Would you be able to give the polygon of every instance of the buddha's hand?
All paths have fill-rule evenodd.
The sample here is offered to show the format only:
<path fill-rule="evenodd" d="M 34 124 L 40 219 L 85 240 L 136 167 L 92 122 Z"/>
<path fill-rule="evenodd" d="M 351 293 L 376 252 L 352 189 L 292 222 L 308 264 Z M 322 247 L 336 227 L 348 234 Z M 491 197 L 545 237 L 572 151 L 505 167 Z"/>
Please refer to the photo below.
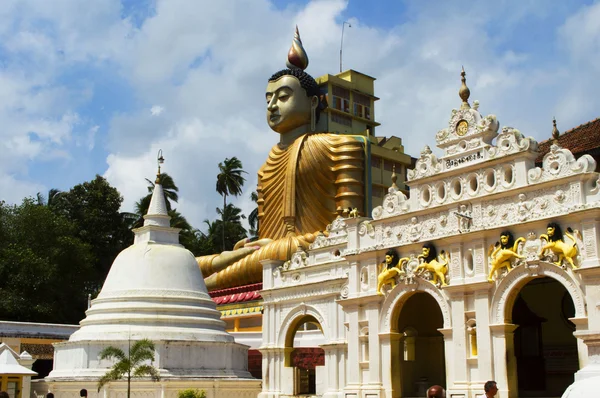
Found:
<path fill-rule="evenodd" d="M 237 242 L 232 251 L 225 251 L 217 255 L 213 255 L 198 257 L 195 258 L 205 278 L 228 267 L 229 266 L 254 252 L 272 241 L 271 239 L 261 239 L 254 241 L 246 238 Z"/>

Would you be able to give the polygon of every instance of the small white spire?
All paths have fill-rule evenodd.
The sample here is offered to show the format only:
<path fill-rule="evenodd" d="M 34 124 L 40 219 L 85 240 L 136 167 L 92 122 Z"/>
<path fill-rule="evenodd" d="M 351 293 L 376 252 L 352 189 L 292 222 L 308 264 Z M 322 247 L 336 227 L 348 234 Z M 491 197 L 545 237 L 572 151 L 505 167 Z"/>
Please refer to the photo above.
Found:
<path fill-rule="evenodd" d="M 144 226 L 155 225 L 157 226 L 170 227 L 170 216 L 168 215 L 165 197 L 163 189 L 161 183 L 156 183 L 153 192 L 150 204 L 148 209 L 148 213 L 144 217 Z"/>

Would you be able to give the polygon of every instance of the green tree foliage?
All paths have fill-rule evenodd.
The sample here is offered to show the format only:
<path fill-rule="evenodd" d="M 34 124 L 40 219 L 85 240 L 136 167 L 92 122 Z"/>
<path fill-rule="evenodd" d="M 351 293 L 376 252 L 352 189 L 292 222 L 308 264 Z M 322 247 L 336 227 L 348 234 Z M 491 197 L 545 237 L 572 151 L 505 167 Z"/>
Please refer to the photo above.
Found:
<path fill-rule="evenodd" d="M 236 156 L 231 158 L 226 158 L 223 162 L 218 165 L 220 171 L 217 176 L 216 191 L 223 196 L 223 209 L 222 215 L 226 212 L 227 204 L 227 199 L 226 201 L 227 195 L 238 196 L 242 193 L 242 189 L 245 179 L 242 174 L 246 173 L 242 168 L 242 163 Z M 222 238 L 222 249 L 223 251 L 227 250 L 226 241 L 226 228 L 221 230 Z M 225 218 L 222 218 L 222 222 L 226 223 Z"/>
<path fill-rule="evenodd" d="M 94 257 L 93 265 L 96 272 L 95 289 L 99 290 L 107 275 L 114 260 L 119 252 L 133 243 L 133 237 L 127 219 L 119 210 L 123 199 L 117 189 L 113 187 L 102 177 L 97 175 L 95 179 L 75 186 L 67 192 L 61 193 L 53 208 L 59 213 L 74 223 L 77 228 L 77 236 L 84 242 L 91 246 Z"/>
<path fill-rule="evenodd" d="M 152 362 L 156 358 L 154 357 L 155 345 L 151 340 L 147 339 L 137 340 L 131 347 L 131 341 L 129 342 L 130 346 L 127 354 L 119 348 L 113 346 L 109 346 L 103 349 L 99 355 L 99 360 L 111 359 L 115 362 L 111 369 L 103 376 L 99 380 L 97 385 L 98 393 L 107 382 L 122 380 L 124 377 L 127 381 L 127 398 L 130 398 L 131 386 L 131 379 L 149 376 L 154 381 L 159 381 L 160 379 L 158 370 L 153 366 L 146 363 L 148 361 Z"/>
<path fill-rule="evenodd" d="M 217 214 L 221 216 L 221 220 L 217 219 L 209 230 L 210 235 L 213 239 L 213 244 L 217 245 L 216 241 L 219 235 L 225 241 L 224 250 L 232 250 L 236 243 L 247 236 L 247 232 L 242 223 L 242 219 L 247 218 L 242 214 L 242 210 L 232 204 L 227 204 L 224 211 L 218 207 L 216 210 Z"/>
<path fill-rule="evenodd" d="M 206 398 L 206 394 L 204 390 L 191 389 L 187 389 L 178 392 L 178 398 Z"/>
<path fill-rule="evenodd" d="M 258 207 L 258 204 L 251 212 L 248 217 L 248 222 L 250 227 L 249 234 L 253 237 L 258 237 L 259 233 Z M 258 200 L 258 195 L 256 191 L 252 191 L 250 198 L 256 205 Z"/>
<path fill-rule="evenodd" d="M 0 292 L 0 319 L 6 320 L 48 322 L 75 323 L 83 318 L 86 307 L 88 293 L 92 293 L 89 282 L 94 280 L 95 275 L 92 265 L 94 261 L 93 248 L 78 236 L 78 226 L 55 212 L 48 205 L 40 205 L 36 200 L 28 198 L 19 205 L 10 206 L 0 202 Z"/>

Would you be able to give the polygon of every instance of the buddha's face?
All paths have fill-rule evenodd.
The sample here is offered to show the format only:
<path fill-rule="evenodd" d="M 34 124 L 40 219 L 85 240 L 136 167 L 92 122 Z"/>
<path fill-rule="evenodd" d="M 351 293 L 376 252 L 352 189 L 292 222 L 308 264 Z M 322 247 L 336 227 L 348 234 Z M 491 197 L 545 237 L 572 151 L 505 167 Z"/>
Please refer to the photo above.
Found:
<path fill-rule="evenodd" d="M 509 237 L 506 235 L 501 235 L 500 240 L 502 244 L 503 245 L 507 245 L 509 240 Z"/>
<path fill-rule="evenodd" d="M 547 234 L 550 238 L 551 237 L 553 236 L 555 232 L 555 228 L 551 227 L 548 227 L 547 230 Z"/>
<path fill-rule="evenodd" d="M 305 90 L 301 86 L 299 81 L 296 77 L 289 75 L 285 75 L 274 81 L 270 81 L 267 86 L 266 92 L 267 110 L 267 120 L 271 129 L 281 134 L 284 134 L 299 127 L 309 125 L 311 120 L 311 108 L 317 106 L 318 100 L 317 96 L 308 97 Z"/>
<path fill-rule="evenodd" d="M 422 249 L 422 253 L 423 257 L 427 258 L 429 256 L 430 250 L 428 247 L 423 247 Z"/>

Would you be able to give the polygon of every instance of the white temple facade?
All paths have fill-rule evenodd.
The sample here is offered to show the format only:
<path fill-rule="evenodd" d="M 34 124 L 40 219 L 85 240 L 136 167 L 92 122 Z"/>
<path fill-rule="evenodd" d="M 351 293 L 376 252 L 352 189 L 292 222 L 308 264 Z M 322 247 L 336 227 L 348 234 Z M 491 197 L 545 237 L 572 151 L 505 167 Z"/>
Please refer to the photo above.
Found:
<path fill-rule="evenodd" d="M 131 385 L 133 397 L 175 398 L 180 390 L 191 389 L 204 390 L 209 398 L 232 397 L 256 397 L 260 389 L 260 381 L 253 378 L 247 370 L 248 346 L 234 342 L 234 338 L 224 330 L 225 324 L 207 292 L 201 272 L 192 254 L 179 244 L 179 230 L 171 227 L 162 187 L 157 179 L 150 205 L 143 227 L 136 229 L 134 244 L 120 253 L 114 262 L 101 291 L 86 312 L 86 318 L 81 321 L 81 328 L 71 335 L 68 341 L 54 344 L 54 368 L 46 379 L 48 389 L 56 398 L 79 397 L 79 389 L 86 388 L 90 397 L 127 397 L 127 380 L 109 382 L 97 393 L 97 382 L 113 365 L 111 360 L 100 360 L 100 351 L 109 346 L 120 348 L 126 353 L 133 340 L 150 339 L 155 344 L 154 361 L 148 364 L 158 369 L 160 381 L 152 381 L 149 377 L 135 380 Z"/>
<path fill-rule="evenodd" d="M 471 108 L 463 78 L 462 108 L 453 110 L 447 126 L 435 135 L 436 144 L 444 153 L 438 159 L 427 146 L 408 175 L 409 198 L 392 185 L 382 205 L 372 210 L 372 218 L 337 218 L 306 252 L 297 252 L 289 262 L 263 261 L 263 373 L 262 398 L 284 397 L 309 393 L 319 396 L 345 398 L 376 398 L 425 397 L 426 388 L 438 384 L 446 389 L 448 398 L 472 398 L 483 393 L 484 382 L 495 379 L 499 389 L 497 397 L 559 397 L 574 380 L 600 375 L 600 312 L 600 179 L 594 159 L 586 155 L 576 160 L 568 149 L 553 145 L 540 167 L 536 167 L 537 142 L 511 127 L 501 127 L 494 115 L 483 116 L 476 101 Z M 325 363 L 306 374 L 293 364 L 294 335 L 305 324 L 317 325 L 321 332 Z M 390 248 L 399 253 L 398 274 L 377 293 L 381 265 Z M 437 256 L 425 259 L 422 246 L 430 244 Z M 498 245 L 507 230 L 512 236 L 507 245 Z"/>

